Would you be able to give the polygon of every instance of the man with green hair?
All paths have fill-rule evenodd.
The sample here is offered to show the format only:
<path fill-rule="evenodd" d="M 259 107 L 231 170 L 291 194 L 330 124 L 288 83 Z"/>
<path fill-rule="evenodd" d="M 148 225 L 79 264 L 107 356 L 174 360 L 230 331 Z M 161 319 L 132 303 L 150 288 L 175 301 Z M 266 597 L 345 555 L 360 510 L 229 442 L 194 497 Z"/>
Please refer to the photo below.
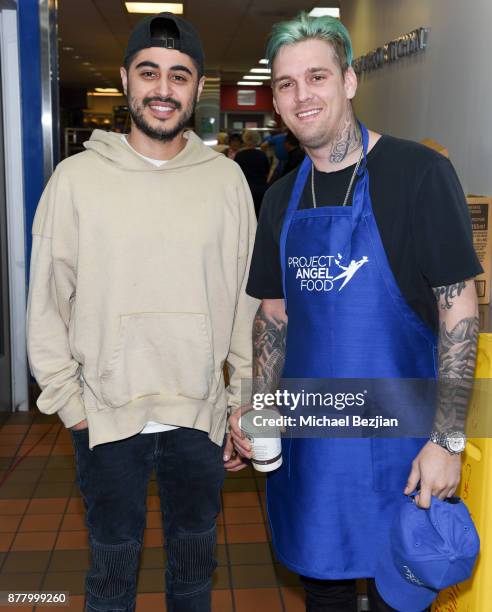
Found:
<path fill-rule="evenodd" d="M 275 553 L 285 565 L 303 577 L 308 611 L 357 611 L 356 578 L 367 578 L 371 611 L 391 610 L 378 594 L 374 581 L 379 549 L 388 538 L 391 521 L 402 499 L 420 489 L 415 498 L 419 507 L 429 508 L 432 496 L 442 499 L 452 496 L 459 483 L 466 411 L 475 360 L 478 323 L 474 276 L 482 271 L 473 248 L 470 222 L 464 196 L 453 167 L 447 159 L 424 146 L 367 130 L 355 117 L 351 102 L 357 90 L 349 33 L 338 20 L 328 17 L 313 18 L 301 13 L 296 19 L 274 26 L 266 51 L 271 66 L 274 107 L 308 153 L 300 168 L 280 179 L 266 193 L 261 211 L 247 293 L 262 300 L 254 325 L 254 393 L 275 392 L 281 379 L 438 379 L 441 390 L 447 377 L 463 382 L 459 394 L 440 393 L 430 439 L 410 437 L 387 438 L 341 437 L 294 438 L 283 439 L 283 465 L 268 478 L 268 507 Z M 244 457 L 251 457 L 250 445 L 238 429 L 239 410 L 230 419 L 236 449 Z"/>

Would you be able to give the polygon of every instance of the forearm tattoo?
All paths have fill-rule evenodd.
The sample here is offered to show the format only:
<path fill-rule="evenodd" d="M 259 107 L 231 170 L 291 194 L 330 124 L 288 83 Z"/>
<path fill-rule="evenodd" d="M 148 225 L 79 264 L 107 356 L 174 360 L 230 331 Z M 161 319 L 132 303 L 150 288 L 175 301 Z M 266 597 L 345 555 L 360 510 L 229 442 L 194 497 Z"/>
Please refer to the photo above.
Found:
<path fill-rule="evenodd" d="M 444 310 L 450 310 L 453 304 L 453 300 L 457 297 L 460 296 L 466 285 L 466 282 L 460 282 L 448 286 L 444 286 L 433 288 L 433 291 L 437 301 L 440 308 Z"/>
<path fill-rule="evenodd" d="M 479 324 L 478 317 L 463 318 L 450 332 L 444 323 L 441 324 L 439 336 L 439 363 L 438 404 L 434 426 L 436 430 L 443 432 L 453 430 L 464 431 L 468 405 L 473 385 Z"/>
<path fill-rule="evenodd" d="M 285 361 L 285 352 L 287 325 L 287 321 L 274 317 L 267 316 L 260 305 L 255 317 L 253 327 L 253 393 L 264 393 L 275 392 L 278 387 Z"/>
<path fill-rule="evenodd" d="M 341 163 L 347 156 L 361 145 L 361 137 L 354 114 L 350 108 L 347 112 L 344 118 L 343 123 L 336 136 L 334 141 L 330 155 L 330 162 L 335 163 Z"/>

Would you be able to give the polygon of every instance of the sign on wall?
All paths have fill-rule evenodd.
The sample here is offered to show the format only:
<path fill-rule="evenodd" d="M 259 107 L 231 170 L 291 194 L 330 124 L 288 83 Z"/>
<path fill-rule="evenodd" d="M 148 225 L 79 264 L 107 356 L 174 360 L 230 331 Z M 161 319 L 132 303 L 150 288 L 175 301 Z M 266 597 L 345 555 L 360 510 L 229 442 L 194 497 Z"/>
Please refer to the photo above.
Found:
<path fill-rule="evenodd" d="M 378 48 L 368 53 L 353 60 L 352 66 L 357 75 L 380 68 L 386 64 L 395 62 L 404 57 L 423 51 L 427 46 L 429 28 L 421 27 L 393 40 Z"/>
<path fill-rule="evenodd" d="M 256 106 L 256 90 L 237 90 L 237 104 L 241 106 Z"/>

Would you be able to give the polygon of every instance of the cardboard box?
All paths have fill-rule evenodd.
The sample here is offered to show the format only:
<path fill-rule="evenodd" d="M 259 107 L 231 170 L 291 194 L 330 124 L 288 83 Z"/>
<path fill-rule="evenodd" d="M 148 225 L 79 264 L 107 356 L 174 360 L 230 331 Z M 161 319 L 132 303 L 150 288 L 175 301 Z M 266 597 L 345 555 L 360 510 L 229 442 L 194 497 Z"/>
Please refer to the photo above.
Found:
<path fill-rule="evenodd" d="M 479 331 L 482 333 L 492 333 L 492 327 L 491 323 L 492 319 L 492 305 L 488 304 L 479 304 Z"/>
<path fill-rule="evenodd" d="M 489 304 L 491 296 L 492 251 L 492 198 L 481 196 L 468 196 L 467 199 L 472 223 L 474 247 L 483 269 L 484 273 L 476 277 L 475 281 L 476 285 L 479 304 Z"/>

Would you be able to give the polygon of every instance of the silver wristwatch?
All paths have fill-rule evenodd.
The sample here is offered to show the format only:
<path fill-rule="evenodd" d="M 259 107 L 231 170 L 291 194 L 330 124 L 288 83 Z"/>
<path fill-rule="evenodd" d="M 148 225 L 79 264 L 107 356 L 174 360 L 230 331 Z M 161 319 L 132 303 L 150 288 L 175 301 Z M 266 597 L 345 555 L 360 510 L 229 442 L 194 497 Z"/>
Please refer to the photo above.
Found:
<path fill-rule="evenodd" d="M 464 433 L 459 431 L 447 432 L 432 431 L 430 435 L 430 441 L 440 446 L 445 449 L 451 454 L 461 454 L 465 450 L 466 442 L 466 437 Z"/>

